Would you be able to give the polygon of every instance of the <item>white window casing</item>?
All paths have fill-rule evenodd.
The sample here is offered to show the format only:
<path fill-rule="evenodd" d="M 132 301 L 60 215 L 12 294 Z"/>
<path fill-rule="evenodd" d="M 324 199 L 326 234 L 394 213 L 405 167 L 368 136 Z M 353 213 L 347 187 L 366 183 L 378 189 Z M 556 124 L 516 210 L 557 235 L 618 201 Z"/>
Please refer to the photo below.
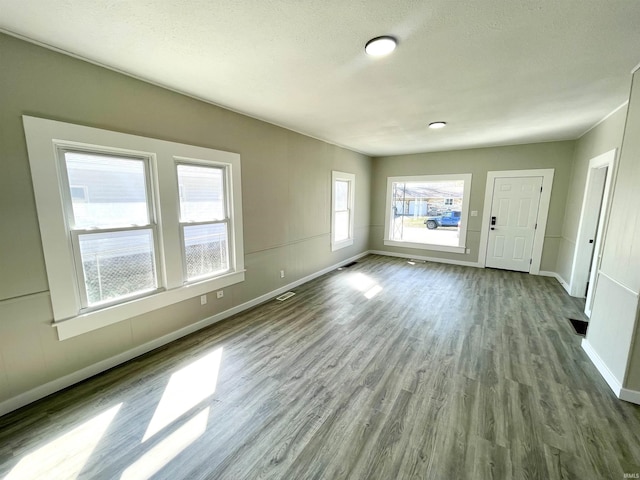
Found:
<path fill-rule="evenodd" d="M 22 116 L 24 125 L 53 312 L 54 322 L 61 340 L 93 330 L 243 281 L 244 277 L 244 256 L 242 222 L 241 169 L 239 154 L 32 117 Z M 82 275 L 77 275 L 79 235 L 95 233 L 99 230 L 74 229 L 70 222 L 71 192 L 61 159 L 65 151 L 80 151 L 141 159 L 147 164 L 149 225 L 118 226 L 104 231 L 129 231 L 147 229 L 153 232 L 157 284 L 157 288 L 140 296 L 88 308 L 83 294 Z M 223 220 L 228 228 L 228 268 L 219 274 L 185 282 L 183 246 L 181 238 L 179 190 L 176 167 L 180 163 L 200 164 L 222 169 L 225 179 L 226 216 Z"/>
<path fill-rule="evenodd" d="M 334 251 L 353 245 L 354 241 L 354 228 L 355 178 L 354 174 L 336 171 L 332 171 L 331 226 L 331 250 Z"/>

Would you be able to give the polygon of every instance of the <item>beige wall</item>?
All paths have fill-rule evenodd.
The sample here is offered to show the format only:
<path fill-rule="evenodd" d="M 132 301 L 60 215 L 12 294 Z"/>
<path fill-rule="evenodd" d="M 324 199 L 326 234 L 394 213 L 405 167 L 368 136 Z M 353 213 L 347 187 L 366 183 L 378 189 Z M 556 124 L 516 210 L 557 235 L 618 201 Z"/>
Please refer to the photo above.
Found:
<path fill-rule="evenodd" d="M 541 266 L 541 270 L 554 271 L 556 262 L 563 220 L 567 189 L 570 178 L 574 145 L 574 141 L 558 142 L 487 148 L 374 158 L 371 209 L 371 222 L 370 245 L 371 249 L 417 256 L 423 256 L 477 263 L 487 174 L 488 171 L 508 170 L 541 169 L 554 168 L 555 172 Z M 459 254 L 385 246 L 383 242 L 387 177 L 407 175 L 449 174 L 452 173 L 472 173 L 472 180 L 470 204 L 469 209 L 478 211 L 478 217 L 469 217 L 466 247 L 471 249 L 471 254 Z"/>
<path fill-rule="evenodd" d="M 587 340 L 605 364 L 623 386 L 632 390 L 640 390 L 640 331 L 637 320 L 638 316 L 640 285 L 640 195 L 640 73 L 636 72 L 633 81 L 619 163 L 613 196 L 610 217 L 606 233 L 600 273 L 596 285 L 593 310 Z M 615 315 L 610 311 L 615 307 Z"/>
<path fill-rule="evenodd" d="M 368 249 L 473 262 L 477 261 L 487 170 L 555 168 L 555 175 L 541 269 L 554 271 L 556 266 L 564 270 L 572 252 L 568 245 L 575 236 L 588 159 L 618 144 L 625 114 L 621 110 L 576 142 L 560 142 L 391 157 L 374 159 L 268 124 L 0 34 L 0 276 L 0 405 L 38 387 L 120 355 L 208 317 L 258 297 Z M 52 315 L 21 118 L 25 114 L 241 153 L 242 158 L 246 281 L 226 289 L 224 299 L 211 298 L 203 307 L 196 298 L 61 342 L 51 326 Z M 466 243 L 472 254 L 460 255 L 386 247 L 382 244 L 387 176 L 445 173 L 473 173 L 470 209 L 479 211 L 479 217 L 470 217 Z M 639 214 L 626 206 L 640 204 L 640 144 L 640 106 L 635 106 L 625 139 L 624 156 L 614 198 L 612 218 L 607 236 L 603 269 L 629 288 L 640 288 Z M 354 246 L 331 254 L 329 238 L 330 174 L 333 169 L 356 174 L 356 240 Z M 627 330 L 634 326 L 628 295 L 610 281 L 596 295 L 595 316 L 607 316 L 607 288 L 620 294 L 625 313 L 616 316 Z M 627 377 L 628 388 L 640 389 L 640 337 L 636 340 Z M 597 325 L 589 335 L 615 346 L 611 323 L 600 323 L 606 333 L 598 336 Z M 287 271 L 286 279 L 278 278 L 281 268 Z"/>
<path fill-rule="evenodd" d="M 592 158 L 616 148 L 620 149 L 624 129 L 627 110 L 627 106 L 625 105 L 579 139 L 576 143 L 572 173 L 568 192 L 557 263 L 556 271 L 566 283 L 570 281 L 579 223 L 586 183 L 589 162 Z"/>
<path fill-rule="evenodd" d="M 0 404 L 29 390 L 157 339 L 212 315 L 253 299 L 367 250 L 368 243 L 371 160 L 367 157 L 131 78 L 0 34 L 0 192 Z M 225 290 L 225 297 L 219 300 L 212 294 L 204 307 L 196 298 L 62 342 L 58 341 L 55 329 L 50 326 L 52 315 L 21 118 L 25 114 L 241 153 L 242 172 L 246 281 Z M 332 253 L 330 249 L 330 182 L 332 169 L 356 174 L 355 245 Z M 286 270 L 286 279 L 279 279 L 280 269 Z"/>

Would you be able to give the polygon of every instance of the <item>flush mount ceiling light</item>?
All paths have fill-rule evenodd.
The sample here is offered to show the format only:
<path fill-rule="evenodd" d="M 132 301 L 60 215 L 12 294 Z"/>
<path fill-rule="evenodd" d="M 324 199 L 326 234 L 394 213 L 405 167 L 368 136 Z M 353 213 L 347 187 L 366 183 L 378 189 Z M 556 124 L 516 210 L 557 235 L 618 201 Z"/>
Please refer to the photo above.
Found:
<path fill-rule="evenodd" d="M 433 129 L 439 129 L 443 128 L 447 125 L 446 122 L 440 121 L 435 121 L 437 122 L 433 122 L 428 125 L 428 128 Z"/>
<path fill-rule="evenodd" d="M 390 53 L 395 49 L 397 42 L 395 38 L 390 36 L 381 36 L 372 39 L 367 42 L 365 46 L 365 51 L 368 55 L 373 56 L 382 56 L 386 55 Z"/>

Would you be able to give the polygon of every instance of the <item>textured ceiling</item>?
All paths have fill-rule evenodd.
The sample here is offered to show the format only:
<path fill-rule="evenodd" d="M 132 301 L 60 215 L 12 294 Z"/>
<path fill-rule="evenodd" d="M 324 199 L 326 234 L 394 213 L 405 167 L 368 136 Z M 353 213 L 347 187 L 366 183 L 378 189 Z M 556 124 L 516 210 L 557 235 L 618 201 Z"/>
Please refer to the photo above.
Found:
<path fill-rule="evenodd" d="M 576 138 L 628 99 L 631 69 L 640 62 L 640 0 L 321 0 L 0 0 L 0 28 L 187 94 L 373 156 Z M 365 56 L 363 46 L 369 38 L 387 34 L 397 36 L 400 45 L 391 56 L 377 59 Z M 428 131 L 426 124 L 438 120 L 448 121 L 448 128 Z"/>

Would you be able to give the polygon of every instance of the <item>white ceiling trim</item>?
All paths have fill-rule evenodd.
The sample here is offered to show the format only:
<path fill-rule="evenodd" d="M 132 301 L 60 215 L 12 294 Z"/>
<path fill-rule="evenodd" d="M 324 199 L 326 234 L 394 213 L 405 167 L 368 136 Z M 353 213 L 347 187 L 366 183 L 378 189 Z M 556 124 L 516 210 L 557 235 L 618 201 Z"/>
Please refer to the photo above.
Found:
<path fill-rule="evenodd" d="M 593 125 L 582 134 L 577 137 L 576 139 L 580 139 L 581 138 L 594 129 L 603 123 L 621 109 L 627 106 L 629 102 L 627 99 L 626 101 L 612 111 Z"/>

